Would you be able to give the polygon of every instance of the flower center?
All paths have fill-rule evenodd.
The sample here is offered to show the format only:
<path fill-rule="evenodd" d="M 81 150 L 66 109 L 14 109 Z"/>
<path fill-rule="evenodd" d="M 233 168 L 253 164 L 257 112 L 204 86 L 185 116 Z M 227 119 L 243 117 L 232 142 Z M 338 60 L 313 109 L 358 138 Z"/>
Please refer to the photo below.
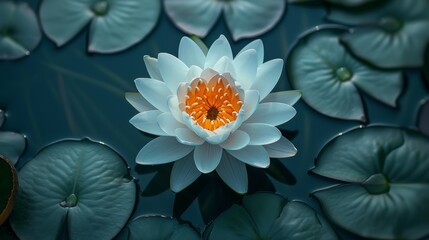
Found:
<path fill-rule="evenodd" d="M 226 78 L 220 75 L 216 75 L 207 82 L 200 78 L 195 79 L 188 88 L 185 104 L 185 110 L 196 123 L 205 129 L 212 131 L 233 121 L 236 120 L 238 114 L 244 101 L 240 100 L 240 95 L 238 89 L 230 84 Z"/>

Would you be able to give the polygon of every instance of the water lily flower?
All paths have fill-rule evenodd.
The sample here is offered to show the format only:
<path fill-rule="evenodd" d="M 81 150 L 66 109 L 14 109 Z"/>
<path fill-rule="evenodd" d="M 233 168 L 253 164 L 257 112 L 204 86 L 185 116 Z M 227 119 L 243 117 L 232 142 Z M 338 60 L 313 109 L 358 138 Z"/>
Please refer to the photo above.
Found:
<path fill-rule="evenodd" d="M 297 112 L 292 106 L 301 96 L 300 91 L 287 91 L 270 93 L 280 78 L 283 67 L 283 59 L 275 59 L 264 63 L 264 48 L 261 40 L 256 40 L 247 45 L 234 57 L 229 42 L 222 34 L 206 52 L 188 37 L 183 37 L 180 43 L 178 58 L 168 53 L 160 53 L 157 59 L 145 55 L 144 59 L 150 78 L 137 78 L 135 83 L 139 93 L 126 93 L 126 99 L 140 112 L 131 119 L 130 123 L 143 132 L 159 136 L 144 146 L 136 157 L 136 163 L 146 165 L 161 164 L 174 162 L 170 180 L 171 189 L 176 192 L 180 191 L 197 179 L 201 174 L 216 171 L 222 180 L 231 188 L 239 193 L 247 192 L 247 174 L 245 164 L 265 169 L 270 163 L 270 157 L 281 158 L 294 156 L 296 152 L 294 145 L 282 135 L 277 126 L 289 121 Z"/>
<path fill-rule="evenodd" d="M 286 1 L 282 0 L 265 0 L 261 1 L 247 0 L 164 0 L 164 4 L 166 12 L 176 26 L 185 32 L 196 35 L 204 38 L 217 21 L 222 11 L 227 25 L 232 35 L 234 40 L 238 40 L 242 38 L 258 36 L 270 30 L 280 19 L 286 7 Z"/>

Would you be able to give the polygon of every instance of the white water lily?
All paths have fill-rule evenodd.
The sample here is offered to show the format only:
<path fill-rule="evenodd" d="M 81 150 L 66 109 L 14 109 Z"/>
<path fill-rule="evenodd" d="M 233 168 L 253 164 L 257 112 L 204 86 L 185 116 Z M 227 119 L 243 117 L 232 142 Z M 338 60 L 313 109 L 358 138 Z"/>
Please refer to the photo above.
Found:
<path fill-rule="evenodd" d="M 210 29 L 215 25 L 222 12 L 226 23 L 232 35 L 234 40 L 238 40 L 242 38 L 258 36 L 270 30 L 280 19 L 286 7 L 286 0 L 193 0 L 164 0 L 164 4 L 166 12 L 176 26 L 182 30 L 190 34 L 194 34 L 200 37 L 205 37 Z"/>
<path fill-rule="evenodd" d="M 234 58 L 229 42 L 222 34 L 205 53 L 194 41 L 184 36 L 180 42 L 178 58 L 167 53 L 160 53 L 157 59 L 145 55 L 144 59 L 150 78 L 137 78 L 135 83 L 139 93 L 126 93 L 126 99 L 140 112 L 129 121 L 141 131 L 159 136 L 144 146 L 136 157 L 136 163 L 145 165 L 162 164 L 175 161 L 170 178 L 171 189 L 176 192 L 180 191 L 197 179 L 201 174 L 215 171 L 228 186 L 239 193 L 247 192 L 247 174 L 245 164 L 265 169 L 270 163 L 270 157 L 279 158 L 294 156 L 297 150 L 291 142 L 282 136 L 277 126 L 290 120 L 297 113 L 292 106 L 302 95 L 297 91 L 286 91 L 269 94 L 280 78 L 283 66 L 283 59 L 276 59 L 263 63 L 264 53 L 262 40 L 256 40 L 247 45 Z"/>

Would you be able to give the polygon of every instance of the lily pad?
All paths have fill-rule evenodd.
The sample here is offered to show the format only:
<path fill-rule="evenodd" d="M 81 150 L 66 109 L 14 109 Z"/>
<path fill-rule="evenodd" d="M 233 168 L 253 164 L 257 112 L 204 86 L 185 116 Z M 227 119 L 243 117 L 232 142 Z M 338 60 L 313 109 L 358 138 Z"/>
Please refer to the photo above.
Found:
<path fill-rule="evenodd" d="M 11 161 L 11 163 L 15 165 L 23 152 L 25 150 L 26 142 L 25 137 L 22 135 L 14 132 L 2 131 L 4 132 L 0 132 L 0 154 L 10 161 Z M 0 109 L 0 127 L 1 127 L 6 117 L 5 116 L 4 111 Z"/>
<path fill-rule="evenodd" d="M 429 136 L 429 98 L 425 100 L 421 104 L 418 116 L 418 127 L 421 132 L 426 135 Z"/>
<path fill-rule="evenodd" d="M 347 230 L 364 237 L 387 239 L 417 239 L 429 234 L 429 191 L 429 138 L 414 131 L 392 127 L 382 126 L 374 126 L 354 129 L 331 140 L 322 150 L 317 160 L 316 167 L 313 172 L 319 175 L 345 182 L 344 184 L 315 192 L 315 197 L 319 200 L 323 210 L 332 222 Z"/>
<path fill-rule="evenodd" d="M 365 121 L 364 110 L 358 89 L 376 99 L 390 106 L 396 106 L 396 101 L 402 89 L 403 84 L 401 72 L 397 71 L 385 71 L 376 69 L 369 66 L 355 58 L 340 44 L 339 37 L 349 32 L 345 27 L 329 26 L 319 26 L 303 35 L 294 46 L 288 56 L 287 65 L 287 72 L 288 78 L 295 89 L 301 89 L 303 100 L 314 109 L 328 116 L 343 119 Z"/>
<path fill-rule="evenodd" d="M 3 132 L 0 132 L 0 155 L 2 155 L 8 159 L 13 163 L 11 164 L 16 164 L 17 162 L 24 150 L 26 145 L 26 141 L 24 136 L 18 133 L 5 131 L 1 131 Z"/>
<path fill-rule="evenodd" d="M 128 224 L 119 237 L 118 240 L 138 240 L 143 239 L 152 240 L 156 240 L 160 239 L 167 240 L 169 239 L 174 240 L 184 239 L 189 240 L 196 240 L 201 239 L 200 235 L 197 231 L 187 224 L 181 224 L 176 220 L 171 218 L 160 216 L 139 216 Z"/>
<path fill-rule="evenodd" d="M 289 201 L 278 195 L 270 193 L 258 193 L 244 197 L 242 206 L 238 205 L 234 205 L 219 216 L 208 230 L 211 233 L 203 233 L 210 239 L 285 239 L 337 239 L 337 237 L 327 222 L 310 207 L 303 203 L 295 201 Z"/>
<path fill-rule="evenodd" d="M 136 201 L 136 185 L 129 175 L 128 169 L 122 158 L 115 152 L 105 145 L 87 140 L 78 141 L 66 140 L 49 146 L 44 149 L 33 159 L 26 164 L 19 172 L 20 185 L 19 190 L 19 196 L 14 210 L 10 218 L 11 225 L 17 235 L 21 239 L 57 239 L 65 233 L 69 239 L 112 239 L 122 228 L 126 223 L 132 212 Z"/>
<path fill-rule="evenodd" d="M 429 43 L 428 45 L 425 52 L 424 65 L 422 71 L 423 69 L 423 74 L 426 81 L 426 85 L 429 89 Z"/>
<path fill-rule="evenodd" d="M 329 3 L 345 7 L 358 7 L 377 1 L 381 1 L 379 0 L 289 0 L 289 2 L 294 3 L 313 3 L 324 2 L 322 1 Z"/>
<path fill-rule="evenodd" d="M 405 0 L 390 0 L 379 6 L 372 8 L 358 10 L 341 8 L 332 8 L 328 15 L 328 19 L 333 21 L 351 25 L 355 27 L 353 31 L 344 35 L 342 39 L 344 43 L 356 56 L 369 62 L 376 66 L 383 68 L 419 67 L 423 65 L 423 55 L 426 45 L 429 41 L 429 14 L 427 9 L 429 9 L 429 1 L 425 0 L 403 1 Z"/>
<path fill-rule="evenodd" d="M 47 36 L 55 42 L 58 46 L 62 46 L 83 29 L 87 25 L 90 23 L 88 51 L 100 53 L 111 53 L 123 50 L 135 44 L 143 39 L 154 27 L 159 17 L 162 3 L 158 0 L 128 0 L 130 1 L 117 0 L 43 0 L 41 4 L 40 13 L 40 18 L 42 26 Z"/>
<path fill-rule="evenodd" d="M 5 222 L 12 210 L 15 203 L 16 198 L 18 190 L 18 183 L 17 174 L 15 169 L 12 163 L 0 155 L 0 193 L 1 191 L 0 200 L 0 226 Z"/>
<path fill-rule="evenodd" d="M 164 4 L 166 12 L 176 26 L 185 32 L 196 35 L 200 37 L 205 37 L 218 20 L 222 12 L 226 23 L 235 41 L 244 38 L 254 37 L 262 34 L 270 30 L 281 18 L 286 8 L 286 1 L 272 0 L 259 1 L 251 0 L 220 0 L 216 1 L 198 0 L 165 0 Z"/>
<path fill-rule="evenodd" d="M 0 4 L 0 59 L 9 59 L 7 60 L 17 59 L 29 55 L 32 50 L 37 46 L 41 39 L 41 33 L 37 19 L 32 9 L 25 3 L 17 3 L 14 1 L 2 1 Z"/>

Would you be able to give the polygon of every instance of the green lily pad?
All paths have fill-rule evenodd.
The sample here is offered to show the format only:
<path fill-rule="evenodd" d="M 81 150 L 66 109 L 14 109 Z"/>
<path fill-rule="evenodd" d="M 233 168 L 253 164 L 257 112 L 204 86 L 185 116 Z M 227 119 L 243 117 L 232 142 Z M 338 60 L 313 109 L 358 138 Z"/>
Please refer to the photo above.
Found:
<path fill-rule="evenodd" d="M 322 176 L 342 181 L 347 183 L 315 192 L 315 197 L 319 200 L 323 210 L 332 222 L 347 230 L 364 237 L 387 239 L 417 239 L 429 234 L 429 174 L 429 138 L 415 131 L 385 126 L 374 126 L 363 128 L 357 128 L 341 135 L 332 140 L 322 149 L 313 172 Z"/>
<path fill-rule="evenodd" d="M 15 203 L 16 198 L 18 190 L 18 183 L 17 174 L 15 169 L 12 163 L 0 155 L 0 193 L 1 191 L 0 200 L 0 226 L 5 222 L 12 210 Z"/>
<path fill-rule="evenodd" d="M 160 239 L 167 240 L 169 239 L 174 240 L 184 239 L 189 240 L 196 240 L 201 239 L 200 234 L 194 229 L 187 224 L 181 224 L 176 220 L 171 218 L 160 216 L 139 216 L 128 224 L 128 225 L 122 232 L 118 238 L 118 240 L 138 240 L 143 239 L 152 240 L 156 240 Z"/>
<path fill-rule="evenodd" d="M 374 8 L 362 9 L 357 10 L 341 8 L 332 8 L 327 18 L 333 21 L 351 25 L 355 27 L 353 31 L 344 35 L 342 39 L 344 43 L 356 56 L 369 62 L 376 66 L 383 68 L 421 67 L 423 64 L 423 53 L 429 40 L 429 14 L 427 9 L 429 9 L 429 1 L 425 0 L 403 1 L 405 0 L 390 0 Z"/>
<path fill-rule="evenodd" d="M 25 149 L 26 143 L 25 137 L 19 133 L 2 131 L 4 132 L 0 132 L 0 155 L 2 155 L 11 161 L 12 164 L 16 164 L 21 155 Z"/>
<path fill-rule="evenodd" d="M 115 152 L 105 145 L 87 140 L 78 141 L 66 140 L 49 146 L 42 150 L 35 158 L 30 161 L 20 170 L 18 175 L 20 180 L 19 195 L 14 210 L 10 218 L 11 225 L 17 235 L 21 239 L 58 239 L 61 234 L 67 234 L 68 239 L 112 239 L 122 228 L 126 223 L 132 212 L 136 201 L 136 185 L 129 175 L 128 169 L 122 158 Z"/>
<path fill-rule="evenodd" d="M 398 97 L 402 89 L 402 74 L 398 71 L 386 71 L 375 69 L 356 59 L 340 44 L 339 39 L 340 36 L 350 31 L 342 27 L 329 26 L 319 26 L 303 35 L 294 46 L 288 56 L 287 63 L 287 75 L 293 87 L 302 91 L 302 97 L 305 102 L 316 110 L 328 116 L 343 119 L 365 121 L 364 111 L 358 89 L 364 92 L 374 98 L 390 106 L 395 106 Z"/>
<path fill-rule="evenodd" d="M 420 108 L 418 116 L 418 127 L 421 132 L 426 135 L 429 136 L 429 98 L 423 101 L 420 107 Z"/>
<path fill-rule="evenodd" d="M 425 52 L 424 65 L 422 71 L 423 69 L 423 74 L 426 81 L 426 85 L 429 89 L 429 43 L 428 45 Z"/>
<path fill-rule="evenodd" d="M 258 194 L 249 195 L 243 198 L 243 205 L 234 205 L 229 209 L 216 218 L 209 229 L 210 233 L 203 233 L 210 239 L 271 239 L 275 240 L 286 239 L 337 239 L 337 237 L 327 222 L 312 209 L 304 203 L 293 201 L 289 201 L 278 195 L 270 193 L 256 193 Z"/>
<path fill-rule="evenodd" d="M 40 13 L 41 24 L 47 36 L 55 42 L 58 46 L 62 46 L 83 29 L 87 25 L 91 22 L 90 26 L 88 52 L 109 53 L 121 51 L 135 44 L 143 39 L 154 27 L 160 14 L 161 6 L 160 1 L 154 0 L 92 0 L 43 0 L 41 4 Z"/>
<path fill-rule="evenodd" d="M 379 0 L 289 0 L 289 2 L 294 3 L 311 3 L 326 2 L 337 5 L 345 7 L 356 7 L 371 3 L 377 1 L 381 1 Z"/>
<path fill-rule="evenodd" d="M 2 1 L 0 4 L 0 59 L 10 59 L 8 60 L 17 59 L 29 55 L 32 50 L 37 46 L 41 39 L 41 33 L 36 16 L 26 3 L 17 3 L 14 1 Z"/>

